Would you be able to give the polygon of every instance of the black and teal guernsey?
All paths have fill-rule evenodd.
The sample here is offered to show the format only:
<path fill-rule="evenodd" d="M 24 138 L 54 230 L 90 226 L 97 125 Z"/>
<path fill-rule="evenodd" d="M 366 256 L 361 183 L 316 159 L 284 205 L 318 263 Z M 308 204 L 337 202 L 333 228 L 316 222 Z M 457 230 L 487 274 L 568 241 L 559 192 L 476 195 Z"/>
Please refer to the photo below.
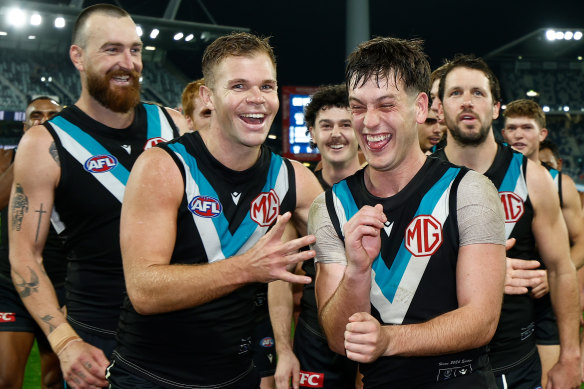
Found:
<path fill-rule="evenodd" d="M 160 146 L 173 158 L 181 172 L 184 182 L 184 195 L 178 210 L 175 246 L 170 260 L 171 264 L 194 265 L 212 263 L 247 252 L 274 225 L 277 215 L 296 209 L 296 191 L 294 170 L 291 162 L 269 151 L 266 146 L 262 146 L 260 158 L 252 167 L 244 171 L 234 171 L 221 164 L 207 149 L 199 133 L 194 132 Z M 254 298 L 261 284 L 254 283 L 244 286 L 225 296 L 189 309 L 147 316 L 138 314 L 127 297 L 124 302 L 118 333 L 118 347 L 114 353 L 114 362 L 137 375 L 155 382 L 160 386 L 174 388 L 221 388 L 245 380 L 253 368 L 250 342 L 255 322 Z"/>
<path fill-rule="evenodd" d="M 372 264 L 372 276 L 370 298 L 372 315 L 384 325 L 396 325 L 422 323 L 458 308 L 456 273 L 459 245 L 459 233 L 457 219 L 457 192 L 460 181 L 469 170 L 432 158 L 428 158 L 422 168 L 400 192 L 388 198 L 379 198 L 369 193 L 364 182 L 364 169 L 336 184 L 325 195 L 327 209 L 338 236 L 344 241 L 343 225 L 365 205 L 382 204 L 387 221 L 381 234 L 381 251 Z M 360 364 L 366 388 L 409 387 L 439 387 L 447 380 L 458 387 L 488 387 L 489 366 L 486 347 L 446 355 L 421 357 L 382 357 L 370 364 Z M 456 384 L 460 377 L 461 385 Z"/>
<path fill-rule="evenodd" d="M 121 204 L 129 173 L 138 156 L 146 149 L 159 142 L 175 138 L 179 134 L 172 120 L 164 108 L 151 104 L 140 104 L 135 109 L 135 117 L 131 125 L 125 129 L 110 128 L 93 119 L 75 106 L 68 107 L 44 124 L 54 139 L 58 154 L 61 173 L 58 186 L 55 190 L 54 211 L 52 217 L 53 224 L 64 241 L 68 259 L 66 294 L 68 320 L 73 327 L 104 337 L 114 337 L 125 290 L 120 245 L 119 231 Z"/>
<path fill-rule="evenodd" d="M 548 170 L 548 171 L 551 176 L 559 194 L 560 206 L 563 207 L 563 202 L 562 181 L 562 176 L 561 172 L 553 168 L 548 164 L 544 163 L 541 164 Z"/>
<path fill-rule="evenodd" d="M 516 242 L 513 248 L 507 251 L 507 257 L 528 260 L 539 259 L 535 246 L 536 242 L 532 232 L 533 208 L 528 193 L 526 179 L 527 159 L 524 155 L 499 142 L 498 147 L 494 161 L 484 175 L 490 179 L 498 190 L 505 213 L 505 221 L 506 239 L 515 238 Z M 490 349 L 489 355 L 495 375 L 505 374 L 529 358 L 536 350 L 534 335 L 534 301 L 528 294 L 518 295 L 504 295 L 501 315 L 495 335 L 489 345 Z M 439 150 L 435 155 L 446 160 L 446 156 L 443 150 Z"/>

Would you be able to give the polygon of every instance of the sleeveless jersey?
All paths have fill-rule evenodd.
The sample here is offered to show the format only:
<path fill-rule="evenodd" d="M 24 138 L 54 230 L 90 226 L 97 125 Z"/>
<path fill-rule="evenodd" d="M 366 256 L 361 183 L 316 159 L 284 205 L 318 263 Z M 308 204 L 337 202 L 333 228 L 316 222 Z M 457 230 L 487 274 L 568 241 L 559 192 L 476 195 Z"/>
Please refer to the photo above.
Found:
<path fill-rule="evenodd" d="M 513 248 L 507 251 L 507 257 L 529 260 L 539 258 L 535 248 L 535 240 L 531 228 L 533 216 L 533 208 L 528 195 L 526 179 L 527 158 L 510 147 L 498 142 L 498 149 L 493 163 L 484 175 L 490 179 L 498 190 L 505 213 L 506 238 L 516 238 L 516 243 Z M 531 356 L 535 352 L 534 325 L 534 301 L 528 294 L 518 295 L 511 295 L 505 294 L 503 300 L 502 311 L 496 332 L 489 345 L 490 350 L 489 355 L 495 375 L 504 374 Z M 447 160 L 444 150 L 439 150 L 435 155 L 442 159 Z"/>
<path fill-rule="evenodd" d="M 207 149 L 199 132 L 184 135 L 176 140 L 161 146 L 175 161 L 182 174 L 185 185 L 183 198 L 177 214 L 177 235 L 170 263 L 191 265 L 212 263 L 247 252 L 268 230 L 275 222 L 277 215 L 294 210 L 296 206 L 296 193 L 294 169 L 291 162 L 270 152 L 266 146 L 262 146 L 259 160 L 250 168 L 244 171 L 232 171 L 215 159 Z M 118 333 L 118 347 L 114 354 L 115 363 L 136 374 L 166 387 L 184 388 L 189 387 L 221 388 L 229 384 L 233 385 L 253 370 L 250 342 L 254 325 L 254 299 L 260 284 L 248 284 L 227 295 L 193 308 L 161 314 L 145 316 L 138 314 L 126 296 L 122 311 Z"/>
<path fill-rule="evenodd" d="M 60 180 L 56 189 L 52 222 L 64 240 L 69 262 L 67 271 L 66 292 L 68 319 L 72 326 L 103 336 L 114 336 L 125 289 L 119 239 L 119 229 L 121 205 L 127 179 L 132 166 L 142 151 L 161 141 L 173 139 L 179 133 L 165 109 L 153 104 L 140 104 L 135 109 L 135 117 L 130 127 L 123 129 L 110 128 L 91 118 L 75 106 L 68 107 L 45 124 L 55 141 L 61 168 Z"/>
<path fill-rule="evenodd" d="M 387 221 L 381 235 L 381 251 L 372 264 L 372 276 L 370 297 L 372 314 L 380 323 L 392 325 L 420 323 L 458 308 L 456 288 L 456 271 L 459 242 L 457 218 L 457 191 L 460 181 L 468 170 L 433 158 L 427 158 L 425 164 L 400 193 L 388 198 L 378 198 L 368 192 L 364 182 L 364 169 L 335 185 L 325 195 L 327 209 L 338 236 L 343 240 L 343 225 L 364 205 L 382 204 Z M 488 359 L 485 347 L 447 355 L 422 357 L 382 357 L 372 363 L 360 365 L 367 387 L 386 387 L 390 383 L 398 387 L 425 387 L 460 375 L 464 372 L 488 369 Z"/>

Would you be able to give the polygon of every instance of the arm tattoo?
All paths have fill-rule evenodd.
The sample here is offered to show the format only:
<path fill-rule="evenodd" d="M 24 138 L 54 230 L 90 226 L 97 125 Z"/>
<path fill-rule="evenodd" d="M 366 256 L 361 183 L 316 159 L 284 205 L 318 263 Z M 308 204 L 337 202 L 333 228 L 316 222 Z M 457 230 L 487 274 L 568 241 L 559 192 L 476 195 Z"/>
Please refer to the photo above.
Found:
<path fill-rule="evenodd" d="M 16 183 L 15 190 L 12 199 L 12 230 L 20 231 L 21 230 L 24 214 L 28 212 L 28 199 L 24 192 L 23 188 L 20 184 Z"/>
<path fill-rule="evenodd" d="M 39 213 L 39 217 L 36 234 L 35 239 L 35 243 L 39 242 L 38 241 L 39 234 L 43 213 L 47 213 L 47 211 L 45 210 L 43 210 L 43 205 L 41 202 L 40 207 L 40 209 L 34 211 Z"/>
<path fill-rule="evenodd" d="M 60 161 L 57 148 L 55 142 L 52 142 L 49 148 L 49 152 L 54 160 L 58 165 L 60 165 Z"/>
<path fill-rule="evenodd" d="M 14 273 L 22 280 L 19 282 L 14 282 L 15 287 L 21 298 L 25 298 L 28 297 L 34 293 L 38 293 L 39 282 L 39 278 L 33 269 L 29 266 L 28 268 L 31 274 L 30 281 L 28 282 L 17 272 Z"/>
<path fill-rule="evenodd" d="M 54 317 L 50 315 L 46 315 L 42 317 L 41 316 L 41 320 L 47 324 L 49 328 L 49 333 L 50 333 L 57 327 L 50 322 Z"/>

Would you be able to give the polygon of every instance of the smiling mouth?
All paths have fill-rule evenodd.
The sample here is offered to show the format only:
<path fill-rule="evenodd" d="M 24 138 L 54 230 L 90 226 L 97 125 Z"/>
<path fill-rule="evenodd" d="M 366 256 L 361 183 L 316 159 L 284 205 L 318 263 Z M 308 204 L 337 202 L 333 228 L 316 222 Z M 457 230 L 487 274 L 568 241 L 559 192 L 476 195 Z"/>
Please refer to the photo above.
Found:
<path fill-rule="evenodd" d="M 382 149 L 388 144 L 392 137 L 390 134 L 377 134 L 375 135 L 365 135 L 364 137 L 367 145 L 369 149 L 374 150 L 380 150 Z"/>
<path fill-rule="evenodd" d="M 340 150 L 344 148 L 345 146 L 345 144 L 328 144 L 327 146 L 332 149 L 335 150 Z"/>
<path fill-rule="evenodd" d="M 266 114 L 260 113 L 252 113 L 248 114 L 242 114 L 238 116 L 246 123 L 249 124 L 262 124 L 266 118 Z"/>

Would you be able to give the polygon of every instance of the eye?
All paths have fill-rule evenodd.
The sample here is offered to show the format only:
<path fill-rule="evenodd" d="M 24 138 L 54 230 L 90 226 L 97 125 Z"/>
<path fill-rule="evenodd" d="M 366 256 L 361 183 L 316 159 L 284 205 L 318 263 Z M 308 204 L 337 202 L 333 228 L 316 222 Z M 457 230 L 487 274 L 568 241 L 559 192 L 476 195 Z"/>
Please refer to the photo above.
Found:
<path fill-rule="evenodd" d="M 482 96 L 485 94 L 481 91 L 477 90 L 472 93 L 476 96 Z"/>
<path fill-rule="evenodd" d="M 261 89 L 264 90 L 270 91 L 275 89 L 275 86 L 271 84 L 266 84 L 262 86 Z"/>
<path fill-rule="evenodd" d="M 365 110 L 366 109 L 362 106 L 356 105 L 351 105 L 350 109 L 352 113 L 352 114 L 356 115 L 358 114 L 362 114 Z"/>
<path fill-rule="evenodd" d="M 236 84 L 235 83 L 232 87 L 232 89 L 240 89 L 238 90 L 244 89 L 244 84 L 240 83 Z"/>
<path fill-rule="evenodd" d="M 142 50 L 141 46 L 136 48 L 132 48 L 131 51 L 132 54 L 141 54 Z"/>
<path fill-rule="evenodd" d="M 450 92 L 450 96 L 457 96 L 461 95 L 461 92 L 457 90 Z"/>

